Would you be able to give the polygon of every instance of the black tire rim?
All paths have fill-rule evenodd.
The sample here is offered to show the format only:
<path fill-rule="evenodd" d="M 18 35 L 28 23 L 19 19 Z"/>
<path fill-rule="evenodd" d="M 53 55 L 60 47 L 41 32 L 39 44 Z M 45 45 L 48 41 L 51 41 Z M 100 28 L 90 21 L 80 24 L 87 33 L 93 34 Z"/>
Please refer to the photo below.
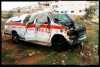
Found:
<path fill-rule="evenodd" d="M 61 37 L 54 37 L 52 40 L 53 48 L 59 50 L 60 50 L 60 49 L 65 47 L 66 41 L 63 37 L 59 36 Z"/>

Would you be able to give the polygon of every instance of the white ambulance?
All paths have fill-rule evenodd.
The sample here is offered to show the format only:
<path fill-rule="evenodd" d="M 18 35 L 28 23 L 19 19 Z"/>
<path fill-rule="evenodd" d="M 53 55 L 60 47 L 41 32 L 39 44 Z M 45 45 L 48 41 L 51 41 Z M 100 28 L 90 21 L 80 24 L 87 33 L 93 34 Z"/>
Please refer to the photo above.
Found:
<path fill-rule="evenodd" d="M 73 46 L 78 45 L 78 46 L 81 45 L 81 44 L 84 40 L 86 37 L 86 31 L 85 27 L 84 27 L 77 25 L 76 24 L 67 14 L 62 14 L 50 12 L 40 11 L 41 12 L 34 13 L 30 15 L 28 14 L 24 15 L 24 17 L 22 16 L 16 18 L 19 20 L 12 20 L 14 21 L 10 20 L 10 21 L 6 23 L 5 28 L 4 34 L 5 32 L 5 34 L 9 34 L 12 35 L 12 40 L 15 42 L 19 42 L 19 40 L 22 40 L 30 42 L 35 43 L 46 46 L 52 46 L 53 48 L 58 50 L 61 49 L 67 45 L 68 47 L 69 45 L 73 47 Z"/>

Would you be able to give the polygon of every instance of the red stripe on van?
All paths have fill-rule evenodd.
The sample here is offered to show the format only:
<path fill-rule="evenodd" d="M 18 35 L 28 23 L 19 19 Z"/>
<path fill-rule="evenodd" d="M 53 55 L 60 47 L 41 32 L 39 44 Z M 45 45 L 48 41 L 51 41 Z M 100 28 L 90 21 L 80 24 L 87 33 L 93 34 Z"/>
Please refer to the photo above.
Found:
<path fill-rule="evenodd" d="M 48 26 L 47 24 L 42 24 L 44 25 L 40 25 L 39 28 L 44 28 L 57 29 L 64 29 L 64 26 L 58 25 L 52 25 Z M 27 26 L 27 28 L 31 28 L 37 26 L 34 24 Z"/>
<path fill-rule="evenodd" d="M 6 25 L 17 25 L 15 26 L 21 25 L 22 27 L 22 25 L 26 26 L 20 22 L 15 22 L 11 21 L 13 22 L 6 23 Z"/>
<path fill-rule="evenodd" d="M 48 24 L 43 24 L 38 27 L 42 28 L 46 28 L 55 29 L 64 29 L 64 26 L 60 25 L 52 25 L 48 26 Z M 11 23 L 6 23 L 6 25 L 10 25 L 21 26 L 25 26 L 25 24 L 18 22 L 9 22 Z M 31 24 L 33 25 L 26 26 L 26 28 L 32 28 L 36 26 L 35 24 Z"/>

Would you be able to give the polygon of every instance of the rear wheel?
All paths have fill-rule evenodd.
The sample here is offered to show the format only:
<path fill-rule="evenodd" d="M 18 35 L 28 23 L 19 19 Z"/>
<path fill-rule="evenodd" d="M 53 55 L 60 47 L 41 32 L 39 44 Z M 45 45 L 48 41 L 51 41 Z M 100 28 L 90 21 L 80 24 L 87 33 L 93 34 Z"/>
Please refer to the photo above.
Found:
<path fill-rule="evenodd" d="M 51 43 L 52 41 L 52 48 L 55 50 L 60 51 L 64 49 L 65 49 L 65 45 L 67 44 L 66 40 L 63 36 L 59 35 L 57 35 L 53 37 Z"/>
<path fill-rule="evenodd" d="M 18 43 L 19 41 L 19 37 L 17 33 L 12 33 L 12 40 L 14 43 Z"/>

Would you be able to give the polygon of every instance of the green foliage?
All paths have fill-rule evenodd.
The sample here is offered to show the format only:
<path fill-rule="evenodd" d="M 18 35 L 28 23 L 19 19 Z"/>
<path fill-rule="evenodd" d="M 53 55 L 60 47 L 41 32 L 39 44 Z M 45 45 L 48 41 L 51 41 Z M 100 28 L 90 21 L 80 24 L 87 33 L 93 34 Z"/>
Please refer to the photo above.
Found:
<path fill-rule="evenodd" d="M 86 14 L 83 16 L 87 19 L 92 19 L 93 16 L 96 15 L 96 11 L 95 13 L 96 9 L 96 6 L 90 6 L 90 7 L 86 9 Z"/>
<path fill-rule="evenodd" d="M 2 17 L 1 22 L 1 30 L 4 29 L 5 21 L 6 23 L 7 19 L 3 19 Z"/>
<path fill-rule="evenodd" d="M 5 61 L 8 63 L 14 63 L 15 61 L 16 60 L 12 57 L 11 57 L 9 53 L 11 51 L 3 51 L 1 55 L 1 57 L 2 59 L 0 60 Z"/>
<path fill-rule="evenodd" d="M 92 30 L 94 31 L 87 33 L 87 39 L 88 43 L 92 44 L 93 45 L 98 45 L 98 41 L 99 37 L 98 36 L 98 32 L 96 30 Z"/>
<path fill-rule="evenodd" d="M 40 61 L 39 64 L 78 64 L 79 62 L 78 63 L 79 59 L 77 55 L 77 53 L 69 51 L 65 51 L 67 52 L 53 52 L 49 53 L 49 54 L 46 59 Z M 77 60 L 78 60 L 78 61 L 77 62 Z M 63 61 L 63 62 L 62 63 L 62 61 Z"/>
<path fill-rule="evenodd" d="M 7 19 L 13 16 L 14 15 L 14 11 L 3 11 L 1 16 L 3 19 Z"/>
<path fill-rule="evenodd" d="M 14 16 L 14 12 L 12 11 L 3 11 L 1 15 L 1 29 L 4 29 L 5 22 L 10 18 L 13 16 Z"/>
<path fill-rule="evenodd" d="M 6 18 L 9 18 L 13 16 L 14 15 L 13 11 L 9 11 L 7 15 L 6 14 Z"/>
<path fill-rule="evenodd" d="M 56 54 L 58 53 L 54 52 L 50 52 L 46 59 L 40 61 L 39 64 L 51 64 L 55 61 L 54 60 L 56 61 L 55 57 L 57 57 Z"/>
<path fill-rule="evenodd" d="M 80 25 L 85 25 L 84 21 L 84 17 L 82 16 L 76 16 L 75 18 L 75 22 Z"/>

